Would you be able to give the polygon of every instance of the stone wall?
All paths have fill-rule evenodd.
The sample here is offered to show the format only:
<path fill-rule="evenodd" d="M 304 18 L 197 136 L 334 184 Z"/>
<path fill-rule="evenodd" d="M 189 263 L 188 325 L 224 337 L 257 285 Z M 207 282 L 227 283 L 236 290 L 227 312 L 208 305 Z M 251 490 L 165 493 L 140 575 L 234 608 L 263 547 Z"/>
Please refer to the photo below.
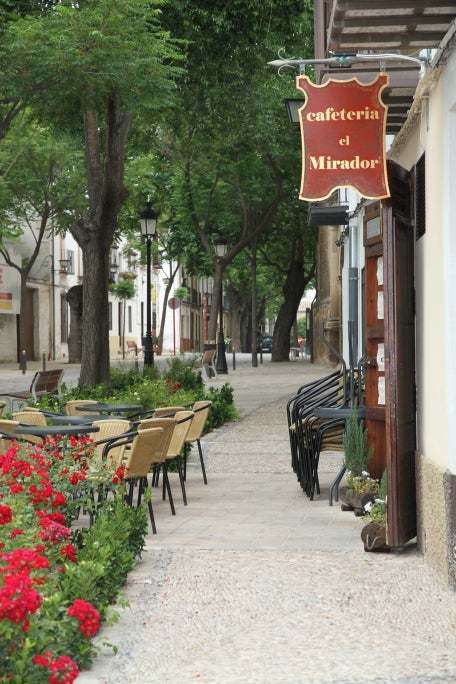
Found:
<path fill-rule="evenodd" d="M 417 502 L 418 524 L 418 542 L 419 548 L 427 560 L 439 574 L 445 582 L 449 583 L 452 588 L 456 590 L 456 476 L 438 466 L 421 454 L 417 454 Z"/>

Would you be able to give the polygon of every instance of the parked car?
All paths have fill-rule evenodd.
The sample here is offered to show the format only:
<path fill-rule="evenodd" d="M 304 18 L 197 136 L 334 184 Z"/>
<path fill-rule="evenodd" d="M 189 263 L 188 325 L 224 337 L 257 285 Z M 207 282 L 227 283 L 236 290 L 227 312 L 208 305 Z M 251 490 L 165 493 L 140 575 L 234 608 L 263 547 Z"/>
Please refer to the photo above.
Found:
<path fill-rule="evenodd" d="M 272 351 L 272 340 L 273 340 L 272 336 L 268 335 L 264 335 L 258 339 L 257 352 L 263 351 L 261 352 L 271 353 Z"/>

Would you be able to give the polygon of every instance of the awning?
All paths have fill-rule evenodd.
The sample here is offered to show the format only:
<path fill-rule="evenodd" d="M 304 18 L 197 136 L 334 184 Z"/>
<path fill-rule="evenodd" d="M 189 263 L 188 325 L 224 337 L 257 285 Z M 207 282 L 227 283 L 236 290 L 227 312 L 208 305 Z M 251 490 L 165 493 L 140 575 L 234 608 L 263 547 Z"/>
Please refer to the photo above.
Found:
<path fill-rule="evenodd" d="M 405 53 L 410 53 L 427 48 L 437 48 L 452 22 L 456 17 L 456 0 L 374 0 L 334 0 L 332 4 L 327 35 L 327 50 L 343 53 L 366 49 L 377 51 L 399 51 Z"/>

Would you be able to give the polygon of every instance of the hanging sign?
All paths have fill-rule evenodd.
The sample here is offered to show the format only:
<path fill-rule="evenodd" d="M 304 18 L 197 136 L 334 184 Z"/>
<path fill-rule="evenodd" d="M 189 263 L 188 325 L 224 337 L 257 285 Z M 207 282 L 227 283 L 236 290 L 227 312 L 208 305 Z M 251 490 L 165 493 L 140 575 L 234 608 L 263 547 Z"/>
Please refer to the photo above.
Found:
<path fill-rule="evenodd" d="M 313 84 L 307 76 L 297 76 L 297 88 L 305 94 L 305 102 L 299 111 L 302 141 L 302 178 L 299 198 L 303 200 L 314 201 L 326 199 L 336 188 L 353 187 L 364 197 L 371 199 L 382 199 L 390 196 L 386 170 L 385 145 L 387 106 L 381 101 L 381 92 L 388 86 L 389 78 L 387 74 L 379 74 L 373 82 L 366 85 L 354 78 L 343 81 L 330 79 L 322 85 Z"/>

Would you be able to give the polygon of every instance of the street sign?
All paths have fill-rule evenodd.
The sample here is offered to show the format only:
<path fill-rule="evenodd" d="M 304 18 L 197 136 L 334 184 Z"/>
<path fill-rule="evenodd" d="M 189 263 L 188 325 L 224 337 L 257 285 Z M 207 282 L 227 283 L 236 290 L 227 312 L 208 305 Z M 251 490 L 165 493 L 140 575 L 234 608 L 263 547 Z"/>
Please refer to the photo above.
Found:
<path fill-rule="evenodd" d="M 168 303 L 168 307 L 173 310 L 175 310 L 179 308 L 181 303 L 180 300 L 175 297 L 173 297 L 169 299 Z"/>
<path fill-rule="evenodd" d="M 297 88 L 305 94 L 305 103 L 299 110 L 302 144 L 302 178 L 299 198 L 308 201 L 316 201 L 328 198 L 336 188 L 351 187 L 357 190 L 361 196 L 371 199 L 382 199 L 390 196 L 386 170 L 385 145 L 387 106 L 381 101 L 381 93 L 389 85 L 389 76 L 381 72 L 371 84 L 363 84 L 355 78 L 342 81 L 330 79 L 321 85 L 316 85 L 306 76 L 297 76 Z"/>

